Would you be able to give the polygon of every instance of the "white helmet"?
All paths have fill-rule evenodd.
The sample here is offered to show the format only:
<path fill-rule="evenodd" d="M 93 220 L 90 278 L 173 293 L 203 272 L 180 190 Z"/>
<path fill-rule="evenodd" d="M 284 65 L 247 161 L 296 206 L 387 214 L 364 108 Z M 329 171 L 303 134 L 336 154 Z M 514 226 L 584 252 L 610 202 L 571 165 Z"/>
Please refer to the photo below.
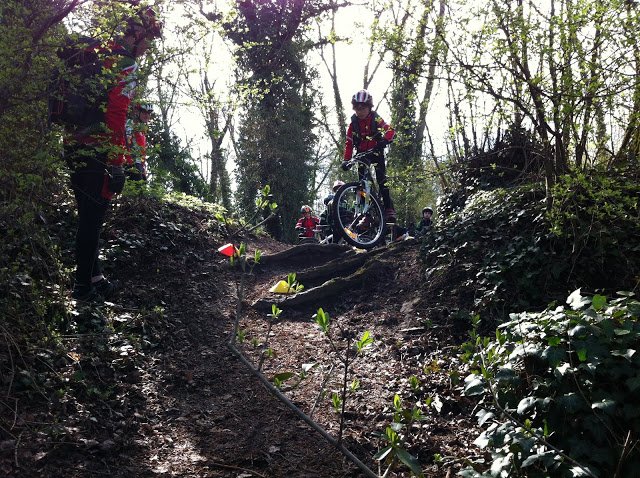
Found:
<path fill-rule="evenodd" d="M 344 182 L 340 180 L 336 180 L 333 184 L 332 188 L 333 192 L 336 192 L 339 188 L 345 184 Z"/>
<path fill-rule="evenodd" d="M 366 89 L 362 89 L 355 93 L 352 98 L 352 105 L 355 105 L 357 103 L 363 103 L 373 108 L 373 100 L 371 94 Z"/>

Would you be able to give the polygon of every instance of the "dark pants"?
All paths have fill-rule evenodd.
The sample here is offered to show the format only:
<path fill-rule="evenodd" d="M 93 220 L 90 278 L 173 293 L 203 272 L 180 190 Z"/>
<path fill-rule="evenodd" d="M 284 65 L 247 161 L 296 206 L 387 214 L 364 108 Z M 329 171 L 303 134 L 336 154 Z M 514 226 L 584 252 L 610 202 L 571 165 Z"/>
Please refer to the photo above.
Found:
<path fill-rule="evenodd" d="M 75 248 L 76 264 L 75 283 L 79 286 L 87 286 L 91 284 L 91 279 L 102 274 L 99 258 L 99 237 L 110 201 L 102 197 L 101 193 L 104 181 L 106 156 L 86 147 L 65 148 L 65 158 L 72 168 L 71 181 L 78 209 L 78 225 Z"/>
<path fill-rule="evenodd" d="M 372 153 L 367 155 L 367 157 L 373 165 L 374 164 L 377 182 L 385 209 L 389 209 L 394 208 L 390 195 L 390 191 L 386 183 L 387 179 L 386 172 L 386 165 L 384 155 L 383 153 Z M 363 173 L 362 166 L 360 166 L 359 171 L 358 171 L 361 177 Z"/>

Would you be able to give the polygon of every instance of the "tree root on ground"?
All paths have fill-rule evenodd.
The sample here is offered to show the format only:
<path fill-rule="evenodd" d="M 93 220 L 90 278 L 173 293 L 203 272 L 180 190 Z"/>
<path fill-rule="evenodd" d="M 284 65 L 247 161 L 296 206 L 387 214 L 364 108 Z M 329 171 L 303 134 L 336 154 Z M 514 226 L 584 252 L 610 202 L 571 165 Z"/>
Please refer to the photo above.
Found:
<path fill-rule="evenodd" d="M 350 246 L 339 244 L 301 244 L 290 248 L 275 254 L 261 256 L 259 266 L 272 265 L 285 263 L 289 264 L 298 262 L 313 263 L 320 261 L 326 262 L 335 258 L 342 254 L 349 252 L 355 255 Z"/>
<path fill-rule="evenodd" d="M 275 304 L 284 309 L 289 309 L 316 304 L 321 307 L 323 301 L 326 303 L 327 298 L 333 297 L 355 288 L 361 288 L 372 275 L 377 274 L 383 270 L 391 266 L 388 262 L 375 259 L 369 261 L 350 275 L 346 277 L 339 277 L 326 281 L 321 285 L 293 295 L 281 297 L 263 298 L 258 300 L 251 305 L 258 310 L 271 310 L 271 304 Z"/>
<path fill-rule="evenodd" d="M 270 294 L 253 302 L 252 307 L 259 310 L 271 310 L 271 305 L 275 304 L 282 308 L 298 308 L 313 305 L 322 306 L 322 302 L 327 303 L 327 299 L 343 294 L 348 291 L 363 287 L 370 278 L 381 273 L 393 267 L 394 256 L 401 254 L 409 247 L 417 243 L 413 241 L 405 241 L 392 244 L 388 247 L 378 248 L 365 252 L 357 253 L 348 248 L 334 249 L 334 254 L 338 254 L 338 257 L 325 264 L 311 268 L 296 274 L 296 280 L 307 288 L 305 291 L 291 295 L 283 295 Z M 317 247 L 326 249 L 327 245 L 304 245 L 294 247 L 272 256 L 269 265 L 289 260 L 293 257 L 302 257 L 307 264 L 311 259 L 307 253 L 312 252 L 304 250 L 311 246 L 314 253 Z M 308 287 L 314 284 L 321 284 L 315 287 Z M 326 253 L 325 258 L 331 256 Z"/>

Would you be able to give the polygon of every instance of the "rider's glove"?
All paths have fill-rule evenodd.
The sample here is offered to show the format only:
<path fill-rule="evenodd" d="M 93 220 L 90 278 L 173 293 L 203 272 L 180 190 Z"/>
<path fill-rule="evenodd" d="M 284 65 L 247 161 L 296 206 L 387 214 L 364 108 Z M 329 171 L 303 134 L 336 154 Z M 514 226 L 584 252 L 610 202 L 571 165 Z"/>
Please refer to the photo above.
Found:
<path fill-rule="evenodd" d="M 378 141 L 376 145 L 373 149 L 378 152 L 382 152 L 389 143 L 387 140 L 383 139 L 379 141 Z"/>
<path fill-rule="evenodd" d="M 124 188 L 125 182 L 125 174 L 122 166 L 117 166 L 113 165 L 109 166 L 108 173 L 109 174 L 108 187 L 109 191 L 116 194 L 121 193 Z"/>
<path fill-rule="evenodd" d="M 351 165 L 347 161 L 343 161 L 341 165 L 341 167 L 343 171 L 347 171 L 351 169 Z"/>

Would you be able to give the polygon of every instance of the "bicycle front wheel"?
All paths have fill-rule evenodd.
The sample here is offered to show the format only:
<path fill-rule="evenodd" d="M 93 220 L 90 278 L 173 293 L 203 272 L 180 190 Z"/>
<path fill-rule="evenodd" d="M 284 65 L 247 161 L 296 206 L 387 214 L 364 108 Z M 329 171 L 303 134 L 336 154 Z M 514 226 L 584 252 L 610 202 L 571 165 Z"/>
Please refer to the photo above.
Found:
<path fill-rule="evenodd" d="M 332 212 L 336 225 L 335 230 L 346 242 L 358 248 L 369 249 L 377 245 L 384 240 L 384 234 L 386 225 L 382 207 L 379 200 L 372 194 L 367 194 L 358 182 L 346 183 L 338 189 L 333 199 Z"/>

